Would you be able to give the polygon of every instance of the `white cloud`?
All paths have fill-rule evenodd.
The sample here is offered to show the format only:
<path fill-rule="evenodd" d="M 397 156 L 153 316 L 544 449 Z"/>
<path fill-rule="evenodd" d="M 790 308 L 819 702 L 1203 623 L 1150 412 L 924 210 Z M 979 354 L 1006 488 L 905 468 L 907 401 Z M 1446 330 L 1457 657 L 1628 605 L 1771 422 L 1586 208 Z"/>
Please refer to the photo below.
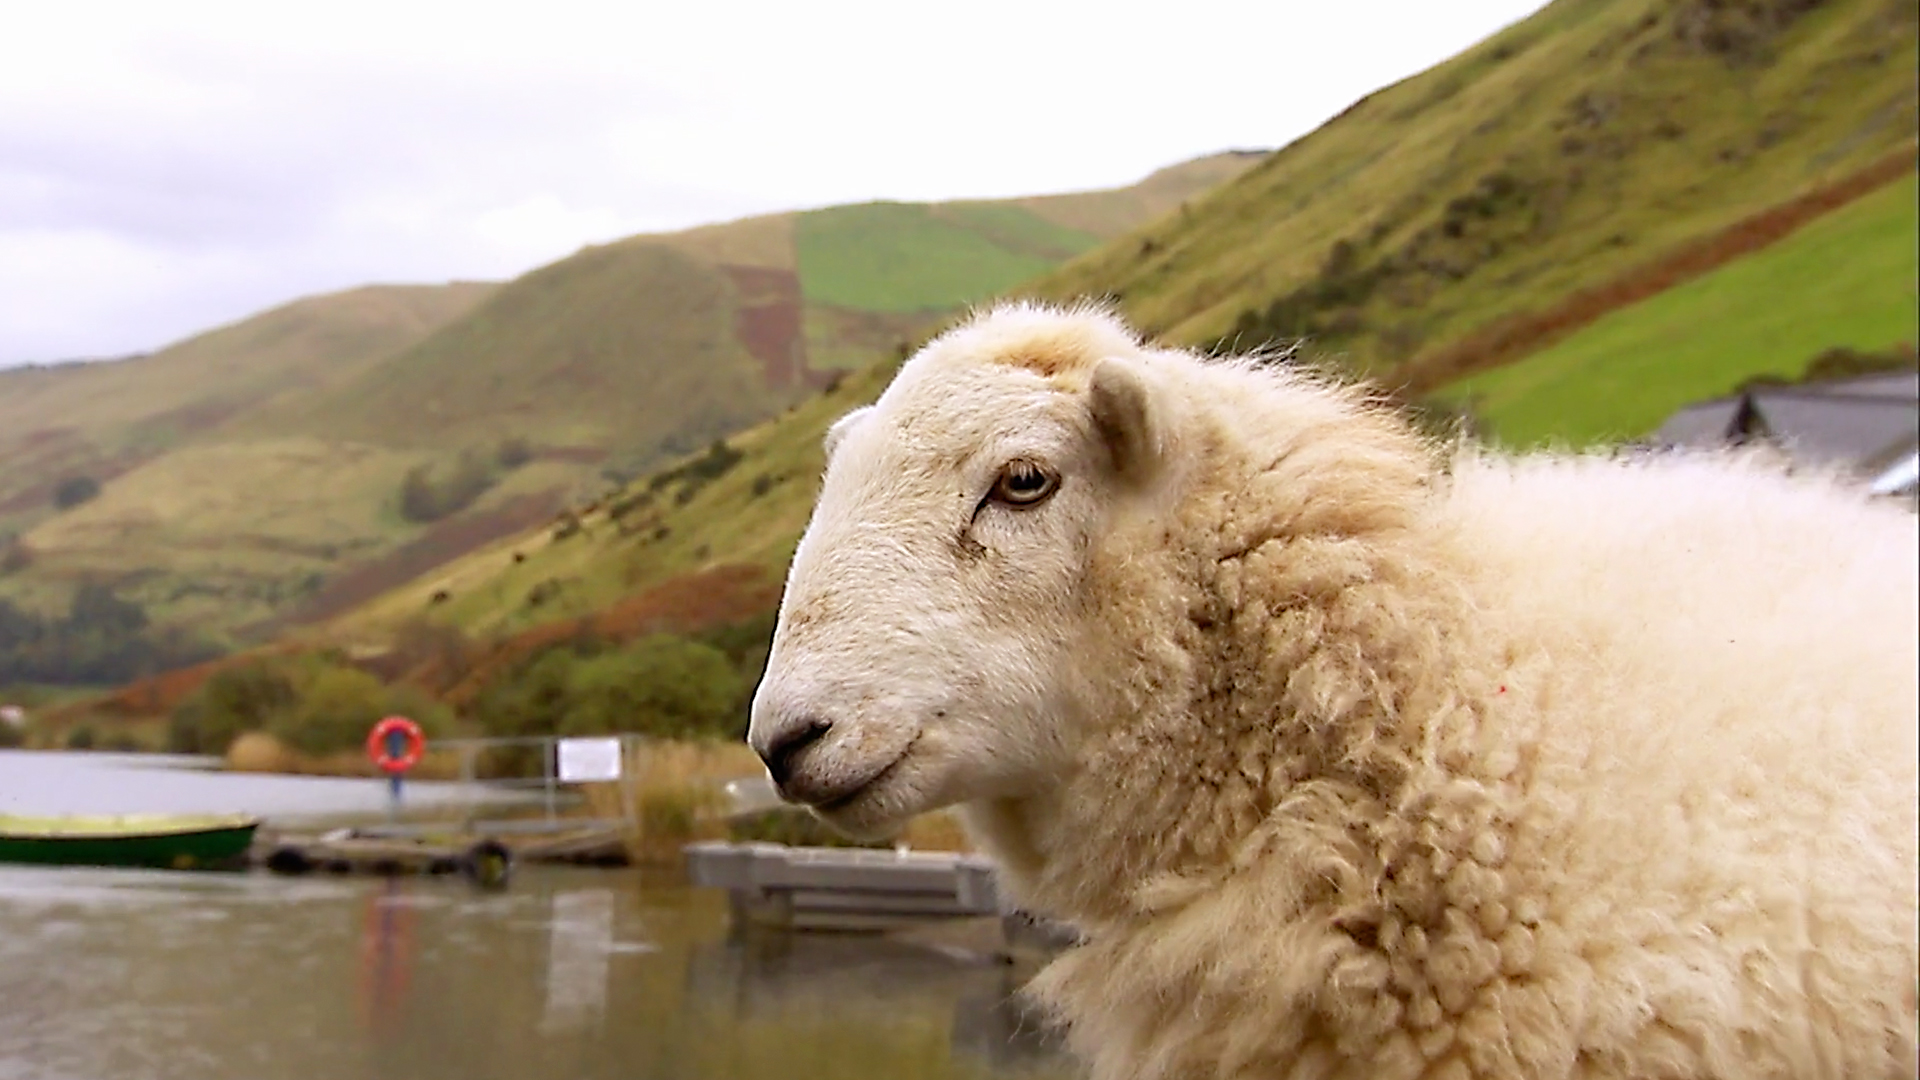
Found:
<path fill-rule="evenodd" d="M 1530 11 L 1536 0 L 1251 5 L 1213 0 L 1150 7 L 1002 0 L 936 5 L 820 0 L 810 3 L 463 4 L 429 3 L 228 4 L 175 0 L 166 4 L 65 2 L 21 9 L 0 41 L 0 363 L 141 351 L 298 295 L 376 281 L 512 276 L 592 242 L 768 211 L 866 199 L 1013 195 L 1125 184 L 1164 164 L 1229 147 L 1281 145 L 1370 91 L 1439 60 Z"/>

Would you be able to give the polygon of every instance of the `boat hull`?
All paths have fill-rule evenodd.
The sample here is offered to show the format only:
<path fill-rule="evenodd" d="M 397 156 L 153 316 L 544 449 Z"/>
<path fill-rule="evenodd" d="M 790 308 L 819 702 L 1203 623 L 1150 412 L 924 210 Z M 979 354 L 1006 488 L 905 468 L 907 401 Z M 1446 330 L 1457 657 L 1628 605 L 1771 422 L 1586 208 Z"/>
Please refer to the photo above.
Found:
<path fill-rule="evenodd" d="M 0 823 L 0 863 L 70 866 L 96 866 L 183 869 L 220 869 L 242 865 L 259 822 L 250 822 L 181 829 L 140 829 L 123 832 L 10 832 Z"/>

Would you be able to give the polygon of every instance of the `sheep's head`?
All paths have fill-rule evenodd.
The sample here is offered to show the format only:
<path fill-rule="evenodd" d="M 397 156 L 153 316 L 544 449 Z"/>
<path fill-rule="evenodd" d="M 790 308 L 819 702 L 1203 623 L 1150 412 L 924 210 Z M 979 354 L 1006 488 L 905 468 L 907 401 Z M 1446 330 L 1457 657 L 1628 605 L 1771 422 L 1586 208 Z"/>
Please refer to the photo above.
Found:
<path fill-rule="evenodd" d="M 811 523 L 794 557 L 766 675 L 754 700 L 749 738 L 787 799 L 808 804 L 835 826 L 855 835 L 882 835 L 927 809 L 982 799 L 1019 797 L 1054 780 L 1085 722 L 1084 645 L 1098 620 L 1087 577 L 1118 514 L 1147 496 L 1168 470 L 1148 354 L 1116 324 L 1098 315 L 1018 308 L 990 314 L 931 343 L 908 363 L 878 402 L 843 418 L 828 436 L 829 465 Z"/>

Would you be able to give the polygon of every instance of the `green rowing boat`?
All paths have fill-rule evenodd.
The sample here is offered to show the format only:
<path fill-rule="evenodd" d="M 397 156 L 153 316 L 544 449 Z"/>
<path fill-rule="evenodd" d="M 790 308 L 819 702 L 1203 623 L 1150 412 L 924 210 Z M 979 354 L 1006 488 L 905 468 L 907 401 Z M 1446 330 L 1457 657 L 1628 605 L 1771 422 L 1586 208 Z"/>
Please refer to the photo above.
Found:
<path fill-rule="evenodd" d="M 208 869 L 237 865 L 250 845 L 260 819 L 237 815 L 137 815 L 41 818 L 0 815 L 0 863 Z"/>

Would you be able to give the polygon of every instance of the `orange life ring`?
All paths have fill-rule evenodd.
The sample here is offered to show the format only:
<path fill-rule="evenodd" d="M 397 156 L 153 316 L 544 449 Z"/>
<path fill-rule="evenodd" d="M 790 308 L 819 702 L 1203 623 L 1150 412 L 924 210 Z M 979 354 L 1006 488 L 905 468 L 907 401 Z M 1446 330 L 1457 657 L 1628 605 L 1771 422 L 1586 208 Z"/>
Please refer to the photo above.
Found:
<path fill-rule="evenodd" d="M 419 763 L 424 753 L 426 739 L 420 726 L 410 719 L 400 716 L 387 716 L 372 727 L 367 739 L 366 748 L 370 758 L 380 769 L 390 774 L 404 773 Z M 393 750 L 390 737 L 397 732 L 404 738 L 404 748 L 396 755 Z"/>

